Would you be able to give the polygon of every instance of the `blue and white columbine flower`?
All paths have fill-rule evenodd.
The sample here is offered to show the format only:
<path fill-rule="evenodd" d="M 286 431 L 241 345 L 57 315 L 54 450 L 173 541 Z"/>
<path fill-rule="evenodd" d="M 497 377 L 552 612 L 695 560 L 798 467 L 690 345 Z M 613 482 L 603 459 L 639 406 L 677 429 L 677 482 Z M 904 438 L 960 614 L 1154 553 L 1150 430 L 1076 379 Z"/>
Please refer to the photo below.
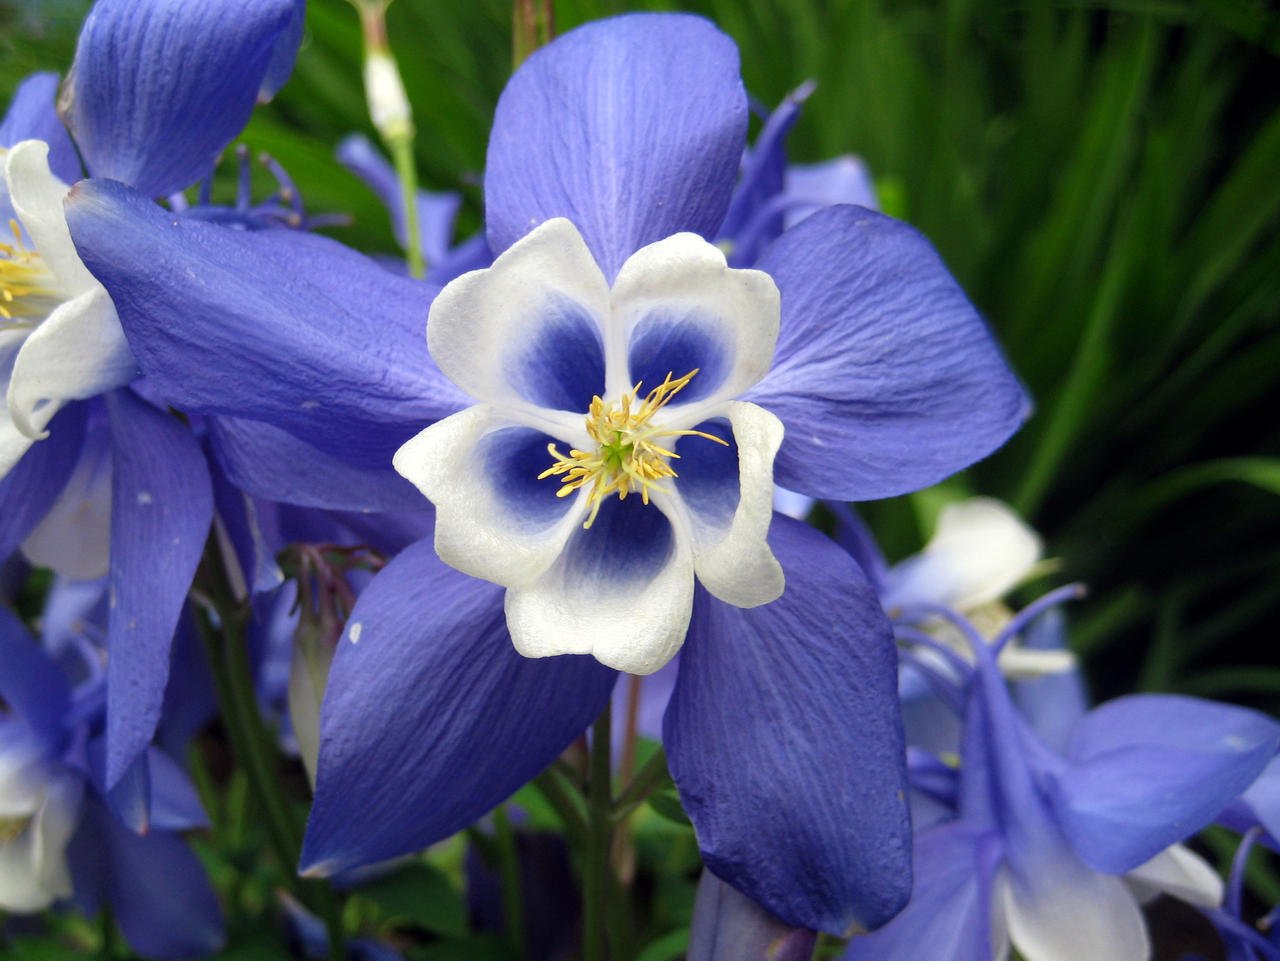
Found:
<path fill-rule="evenodd" d="M 733 191 L 748 117 L 733 44 L 703 20 L 642 14 L 584 26 L 529 58 L 499 101 L 486 167 L 487 232 L 496 263 L 452 282 L 433 303 L 426 334 L 434 362 L 474 403 L 403 445 L 394 461 L 437 505 L 436 543 L 410 546 L 361 595 L 335 659 L 324 706 L 317 795 L 303 855 L 304 869 L 320 875 L 420 847 L 467 824 L 550 762 L 604 707 L 616 676 L 599 664 L 653 671 L 684 645 L 663 735 L 672 771 L 710 869 L 790 924 L 834 931 L 879 925 L 900 906 L 908 885 L 902 740 L 894 701 L 896 661 L 883 613 L 850 558 L 810 528 L 771 514 L 772 476 L 807 494 L 854 498 L 882 496 L 930 483 L 995 447 L 1020 423 L 1026 400 L 979 319 L 925 242 L 911 229 L 860 207 L 834 207 L 812 215 L 776 241 L 751 270 L 731 269 L 713 244 Z"/>
<path fill-rule="evenodd" d="M 482 403 L 438 422 L 400 449 L 394 463 L 437 506 L 436 550 L 447 564 L 507 587 L 507 623 L 517 650 L 529 657 L 588 652 L 612 668 L 646 675 L 663 666 L 683 643 L 692 609 L 695 577 L 713 596 L 742 608 L 774 601 L 783 591 L 783 574 L 766 541 L 772 510 L 772 464 L 784 431 L 776 416 L 739 398 L 768 371 L 779 324 L 778 290 L 767 273 L 728 269 L 719 249 L 689 232 L 643 247 L 622 265 L 611 287 L 581 236 L 567 219 L 546 221 L 503 253 L 489 269 L 465 275 L 447 286 L 431 305 L 428 345 L 443 373 Z"/>
<path fill-rule="evenodd" d="M 498 105 L 485 169 L 486 232 L 496 265 L 453 282 L 431 314 L 428 351 L 420 322 L 432 285 L 396 277 L 318 237 L 287 250 L 271 237 L 169 219 L 123 188 L 92 183 L 72 192 L 67 211 L 78 249 L 109 291 L 147 380 L 170 402 L 189 411 L 252 418 L 277 431 L 278 447 L 314 445 L 332 458 L 323 478 L 386 470 L 393 457 L 437 498 L 441 553 L 494 584 L 445 566 L 429 541 L 409 546 L 363 591 L 334 659 L 322 712 L 317 790 L 302 863 L 311 874 L 338 872 L 420 848 L 471 823 L 551 762 L 605 707 L 617 674 L 590 656 L 521 657 L 512 639 L 532 653 L 589 650 L 637 670 L 654 667 L 684 642 L 663 738 L 673 773 L 710 869 L 790 924 L 833 931 L 879 925 L 903 903 L 910 882 L 903 746 L 895 692 L 897 657 L 887 620 L 853 561 L 818 531 L 768 512 L 771 478 L 807 495 L 854 500 L 895 495 L 933 483 L 997 448 L 1021 423 L 1027 400 L 980 319 L 926 241 L 911 228 L 856 205 L 815 212 L 778 238 L 745 273 L 730 270 L 708 241 L 720 236 L 745 145 L 748 111 L 733 42 L 700 17 L 638 14 L 583 26 L 532 55 L 512 78 Z M 110 237 L 127 226 L 134 244 L 123 259 L 110 248 Z"/>

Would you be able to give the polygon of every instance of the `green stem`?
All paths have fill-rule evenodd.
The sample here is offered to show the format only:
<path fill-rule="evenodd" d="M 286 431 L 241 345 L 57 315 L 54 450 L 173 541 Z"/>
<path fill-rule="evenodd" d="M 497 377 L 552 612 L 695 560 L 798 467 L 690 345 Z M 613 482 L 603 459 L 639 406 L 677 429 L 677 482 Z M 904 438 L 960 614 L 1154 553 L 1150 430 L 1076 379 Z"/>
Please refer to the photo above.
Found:
<path fill-rule="evenodd" d="M 513 0 L 513 70 L 518 68 L 530 54 L 550 42 L 555 36 L 554 17 L 554 3 L 550 0 Z"/>
<path fill-rule="evenodd" d="M 412 134 L 388 142 L 401 189 L 407 237 L 406 248 L 406 264 L 411 277 L 422 278 L 425 272 L 425 264 L 422 251 L 421 232 L 417 199 L 418 186 Z"/>
<path fill-rule="evenodd" d="M 338 899 L 326 883 L 303 881 L 296 873 L 302 839 L 276 774 L 276 744 L 258 709 L 244 628 L 250 612 L 247 605 L 236 600 L 216 539 L 211 535 L 196 581 L 218 619 L 219 632 L 207 607 L 201 610 L 197 620 L 211 667 L 219 706 L 234 754 L 265 817 L 267 834 L 288 886 L 324 918 L 330 937 L 330 958 L 339 961 L 346 956 Z"/>
<path fill-rule="evenodd" d="M 500 805 L 493 814 L 497 835 L 507 936 L 516 955 L 524 961 L 528 961 L 528 956 L 523 897 L 516 840 L 505 806 Z"/>
<path fill-rule="evenodd" d="M 612 824 L 611 752 L 611 707 L 607 705 L 593 726 L 588 785 L 588 842 L 583 894 L 584 936 L 584 961 L 604 961 L 604 926 L 609 890 L 609 861 Z"/>
<path fill-rule="evenodd" d="M 615 802 L 614 817 L 616 822 L 627 817 L 651 795 L 669 780 L 669 776 L 665 751 L 660 747 L 649 759 Z"/>
<path fill-rule="evenodd" d="M 585 843 L 587 835 L 587 822 L 582 809 L 581 797 L 562 772 L 553 766 L 548 768 L 534 780 L 534 784 L 563 822 L 570 841 L 577 845 Z"/>

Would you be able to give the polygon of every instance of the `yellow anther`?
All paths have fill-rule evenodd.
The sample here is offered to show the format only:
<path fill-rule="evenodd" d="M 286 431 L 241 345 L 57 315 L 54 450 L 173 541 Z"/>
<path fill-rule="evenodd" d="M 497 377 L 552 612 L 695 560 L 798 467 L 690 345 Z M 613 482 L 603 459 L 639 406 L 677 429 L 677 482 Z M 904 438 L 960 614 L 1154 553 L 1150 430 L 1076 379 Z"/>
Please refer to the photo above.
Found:
<path fill-rule="evenodd" d="M 711 434 L 693 430 L 667 430 L 651 422 L 652 417 L 689 383 L 699 369 L 673 380 L 670 371 L 663 382 L 648 393 L 638 407 L 633 409 L 643 384 L 638 383 L 615 404 L 594 395 L 586 417 L 587 433 L 597 448 L 591 452 L 571 449 L 567 456 L 558 451 L 554 443 L 548 445 L 548 451 L 554 459 L 553 465 L 538 475 L 538 480 L 557 475 L 563 478 L 556 496 L 563 497 L 589 485 L 588 500 L 591 508 L 583 527 L 589 529 L 596 518 L 603 500 L 614 493 L 623 501 L 633 491 L 638 492 L 645 506 L 650 503 L 651 491 L 670 493 L 659 481 L 679 476 L 667 461 L 680 456 L 654 442 L 659 438 L 677 436 L 699 436 L 727 446 L 728 442 Z"/>
<path fill-rule="evenodd" d="M 16 220 L 11 218 L 8 223 L 13 236 L 13 243 L 0 243 L 0 318 L 7 320 L 25 317 L 45 317 L 61 302 L 56 292 L 56 282 L 38 253 L 27 249 L 23 243 L 19 226 Z"/>

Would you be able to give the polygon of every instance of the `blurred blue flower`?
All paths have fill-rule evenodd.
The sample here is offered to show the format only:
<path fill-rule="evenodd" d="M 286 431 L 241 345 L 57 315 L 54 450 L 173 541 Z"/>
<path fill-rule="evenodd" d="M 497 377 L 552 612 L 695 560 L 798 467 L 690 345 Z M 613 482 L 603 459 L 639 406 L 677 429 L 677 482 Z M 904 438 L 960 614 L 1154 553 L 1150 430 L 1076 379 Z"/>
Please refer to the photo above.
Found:
<path fill-rule="evenodd" d="M 914 959 L 927 955 L 974 961 L 1006 957 L 1010 942 L 1027 961 L 1146 961 L 1150 948 L 1140 905 L 1162 892 L 1210 909 L 1222 902 L 1222 884 L 1211 868 L 1179 843 L 1203 827 L 1252 783 L 1280 746 L 1280 724 L 1249 710 L 1180 696 L 1138 695 L 1113 700 L 1081 716 L 1061 745 L 1047 745 L 1017 711 L 996 662 L 1001 647 L 1067 591 L 1057 591 L 1021 612 L 991 643 L 964 618 L 936 605 L 920 605 L 903 613 L 917 618 L 944 616 L 969 639 L 976 663 L 971 667 L 939 644 L 955 670 L 970 675 L 963 688 L 938 676 L 939 690 L 951 689 L 952 704 L 964 714 L 964 731 L 955 786 L 954 816 L 920 832 L 915 843 L 916 888 L 905 911 L 878 933 L 851 942 L 843 961 Z"/>
<path fill-rule="evenodd" d="M 132 765 L 124 778 L 108 791 L 104 777 L 103 676 L 90 669 L 85 680 L 72 689 L 56 662 L 9 611 L 0 608 L 0 697 L 8 709 L 0 713 L 0 908 L 21 913 L 37 911 L 71 899 L 90 917 L 107 904 L 126 938 L 139 953 L 163 959 L 203 956 L 219 949 L 223 943 L 222 914 L 199 862 L 175 831 L 207 825 L 195 792 L 176 763 L 153 748 Z M 132 821 L 127 827 L 113 811 L 122 810 Z"/>

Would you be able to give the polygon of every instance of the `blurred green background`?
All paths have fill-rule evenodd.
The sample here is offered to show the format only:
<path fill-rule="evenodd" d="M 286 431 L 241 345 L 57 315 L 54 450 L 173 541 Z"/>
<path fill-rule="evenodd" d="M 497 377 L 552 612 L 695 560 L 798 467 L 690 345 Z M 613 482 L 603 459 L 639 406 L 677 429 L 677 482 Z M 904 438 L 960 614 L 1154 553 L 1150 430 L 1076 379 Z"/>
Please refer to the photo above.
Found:
<path fill-rule="evenodd" d="M 1039 3 L 852 0 L 697 0 L 678 6 L 711 16 L 740 43 L 748 90 L 770 106 L 807 78 L 819 83 L 791 139 L 793 159 L 810 162 L 850 151 L 867 159 L 887 210 L 923 229 L 992 324 L 1037 402 L 1036 415 L 1009 446 L 942 490 L 866 506 L 865 512 L 893 558 L 919 547 L 943 498 L 970 490 L 1008 499 L 1043 533 L 1064 577 L 1086 580 L 1094 594 L 1074 611 L 1074 637 L 1100 698 L 1140 687 L 1240 700 L 1280 714 L 1280 663 L 1275 654 L 1280 607 L 1280 167 L 1280 18 L 1267 5 L 1240 0 Z M 510 71 L 510 5 L 504 0 L 396 0 L 389 12 L 391 35 L 415 110 L 422 186 L 464 191 L 464 232 L 481 225 L 478 181 L 493 106 Z M 332 233 L 366 251 L 394 251 L 384 213 L 371 193 L 332 160 L 333 147 L 348 131 L 368 129 L 359 72 L 360 40 L 355 13 L 343 0 L 310 0 L 307 33 L 292 82 L 251 122 L 243 140 L 276 156 L 300 184 L 311 212 L 349 212 L 354 222 Z M 85 1 L 0 2 L 0 97 L 33 69 L 66 69 Z M 676 4 L 562 0 L 556 6 L 557 28 L 629 9 L 675 9 Z"/>

